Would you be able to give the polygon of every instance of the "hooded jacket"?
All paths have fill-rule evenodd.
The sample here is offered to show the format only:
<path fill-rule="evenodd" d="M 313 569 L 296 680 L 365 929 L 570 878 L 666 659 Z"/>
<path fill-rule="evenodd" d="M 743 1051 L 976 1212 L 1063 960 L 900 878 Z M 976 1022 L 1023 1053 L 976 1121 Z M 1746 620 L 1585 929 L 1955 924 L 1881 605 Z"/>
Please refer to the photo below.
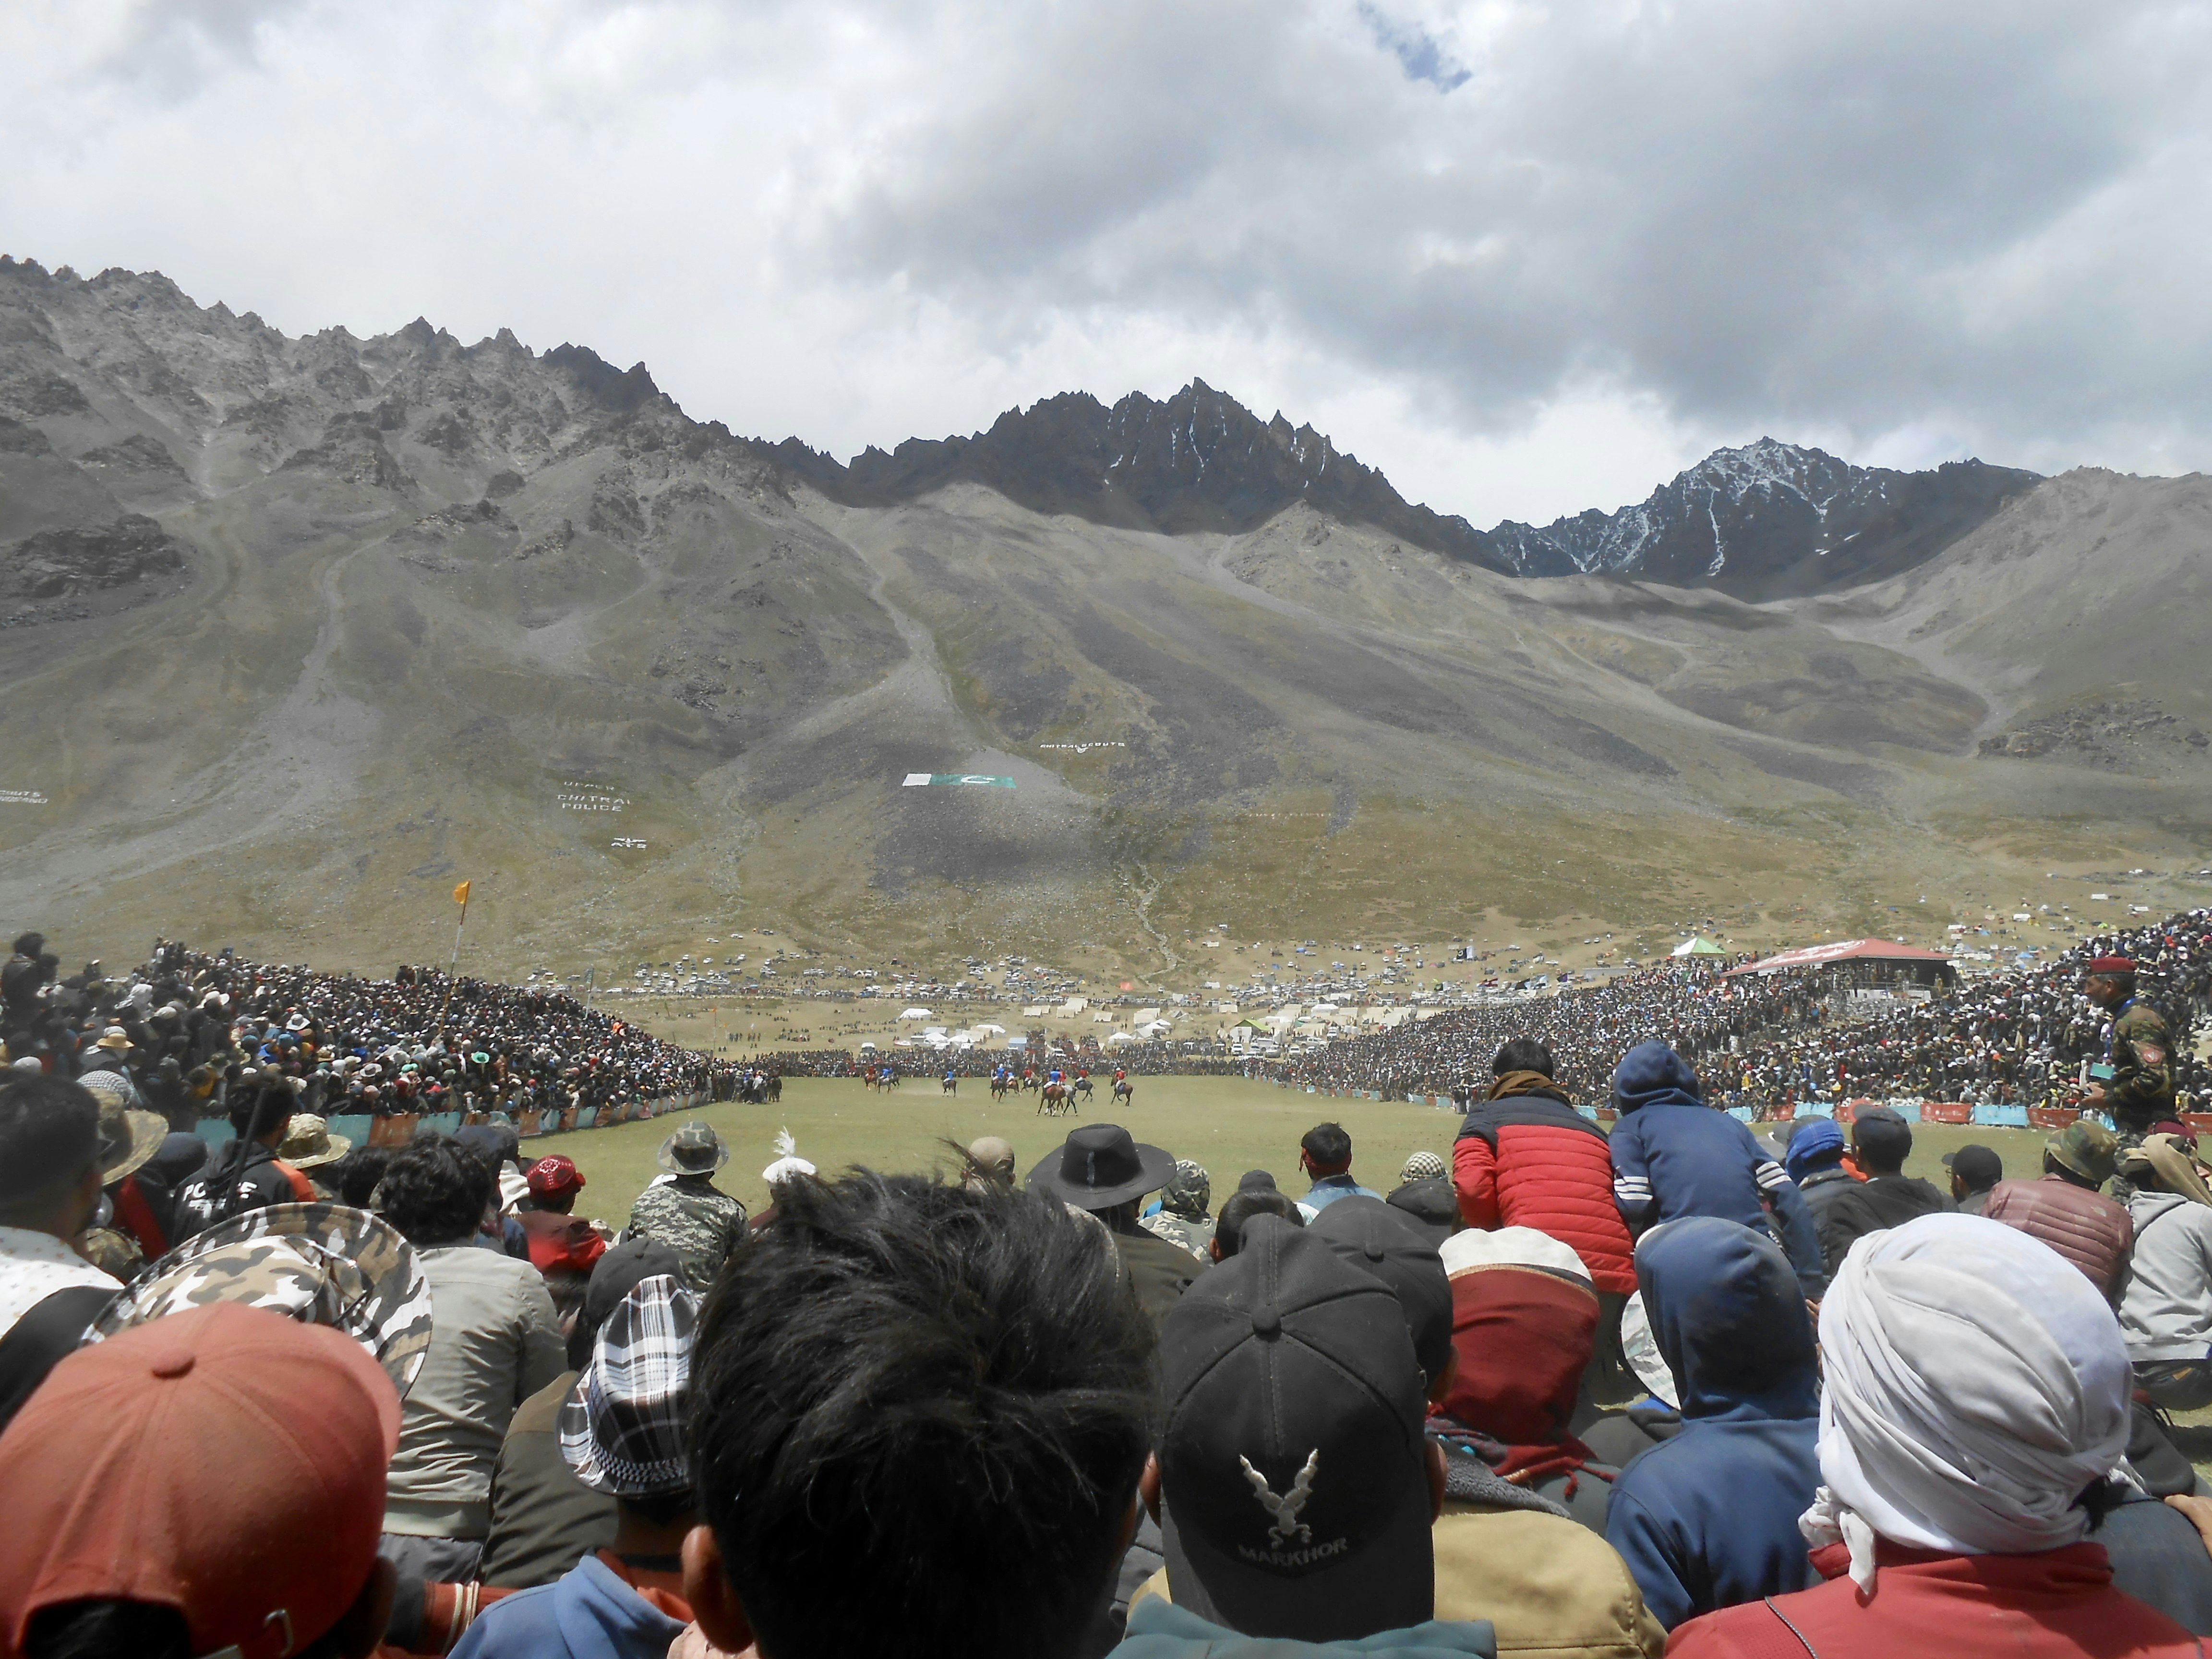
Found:
<path fill-rule="evenodd" d="M 1616 1201 L 1632 1231 L 1689 1216 L 1711 1216 L 1762 1231 L 1770 1230 L 1765 1205 L 1771 1204 L 1774 1226 L 1806 1297 L 1817 1300 L 1826 1281 L 1820 1247 L 1801 1194 L 1783 1168 L 1764 1152 L 1744 1124 L 1701 1101 L 1694 1073 L 1666 1043 L 1656 1040 L 1638 1045 L 1623 1058 L 1613 1079 L 1613 1103 L 1620 1116 L 1609 1140 Z"/>
<path fill-rule="evenodd" d="M 556 1583 L 501 1598 L 480 1612 L 453 1651 L 453 1659 L 661 1659 L 687 1626 L 623 1580 L 596 1556 L 588 1556 Z"/>
<path fill-rule="evenodd" d="M 1315 1656 L 1315 1659 L 1352 1659 L 1352 1656 L 1387 1656 L 1390 1659 L 1466 1659 L 1468 1655 L 1496 1659 L 1498 1648 L 1489 1621 L 1436 1621 L 1344 1642 L 1310 1643 L 1276 1638 L 1244 1637 L 1160 1599 L 1152 1598 L 1133 1604 L 1125 1639 L 1111 1651 L 1115 1659 L 1295 1659 L 1295 1656 Z"/>
<path fill-rule="evenodd" d="M 2130 1360 L 2138 1363 L 2167 1360 L 2202 1360 L 2212 1355 L 2212 1208 L 2179 1194 L 2139 1189 L 2127 1205 L 2134 1231 L 2130 1272 L 2118 1311 Z"/>
<path fill-rule="evenodd" d="M 1797 1523 L 1820 1484 L 1817 1449 L 1819 1391 L 1814 1334 L 1795 1275 L 1765 1231 L 1698 1216 L 1664 1225 L 1646 1236 L 1637 1252 L 1639 1281 L 1655 1340 L 1680 1391 L 1682 1430 L 1638 1458 L 1618 1477 L 1608 1510 L 1607 1539 L 1626 1560 L 1650 1612 L 1669 1628 L 1716 1608 L 1802 1589 L 1809 1579 L 1807 1547 Z"/>
<path fill-rule="evenodd" d="M 1453 1177 L 1462 1217 L 1469 1226 L 1487 1231 L 1507 1225 L 1531 1227 L 1571 1246 L 1582 1259 L 1598 1290 L 1626 1297 L 1636 1288 L 1631 1239 L 1613 1194 L 1613 1168 L 1606 1136 L 1596 1124 L 1582 1117 L 1549 1081 L 1524 1074 L 1500 1084 L 1513 1091 L 1475 1104 L 1466 1115 L 1453 1151 Z"/>

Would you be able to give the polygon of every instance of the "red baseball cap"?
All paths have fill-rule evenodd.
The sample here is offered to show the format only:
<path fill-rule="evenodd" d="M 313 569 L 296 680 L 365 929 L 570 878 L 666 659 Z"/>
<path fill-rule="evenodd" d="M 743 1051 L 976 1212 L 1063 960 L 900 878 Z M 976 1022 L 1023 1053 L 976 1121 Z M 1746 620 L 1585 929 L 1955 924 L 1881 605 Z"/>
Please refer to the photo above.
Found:
<path fill-rule="evenodd" d="M 572 1160 L 565 1156 L 551 1155 L 540 1159 L 532 1165 L 526 1174 L 527 1185 L 532 1193 L 547 1195 L 584 1188 L 587 1182 Z"/>
<path fill-rule="evenodd" d="M 2092 975 L 2118 975 L 2132 974 L 2136 971 L 2136 964 L 2132 959 L 2117 956 L 2101 956 L 2092 960 L 2084 971 Z"/>
<path fill-rule="evenodd" d="M 0 1650 L 20 1652 L 31 1618 L 43 1607 L 84 1600 L 125 1600 L 175 1607 L 183 1616 L 196 1654 L 235 1647 L 242 1659 L 283 1659 L 326 1633 L 358 1598 L 375 1559 L 385 1507 L 386 1465 L 397 1445 L 402 1407 L 393 1384 L 359 1344 L 334 1331 L 241 1304 L 222 1304 L 173 1315 L 72 1353 L 58 1364 L 0 1439 Z"/>

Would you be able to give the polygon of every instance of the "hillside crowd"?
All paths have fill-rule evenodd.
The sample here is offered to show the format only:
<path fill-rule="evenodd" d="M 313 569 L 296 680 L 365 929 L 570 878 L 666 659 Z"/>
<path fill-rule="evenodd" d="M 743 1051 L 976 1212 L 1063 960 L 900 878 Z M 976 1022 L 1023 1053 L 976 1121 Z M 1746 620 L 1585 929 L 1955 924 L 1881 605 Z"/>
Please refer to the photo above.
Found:
<path fill-rule="evenodd" d="M 711 1081 L 560 1000 L 482 987 L 450 1028 L 510 1064 L 404 1057 L 439 981 L 359 988 L 165 950 L 119 993 L 90 972 L 9 999 L 0 1128 L 0 1654 L 32 1659 L 690 1659 L 967 1655 L 994 1659 L 1291 1659 L 1291 1656 L 2042 1656 L 2197 1655 L 2212 1626 L 2212 1504 L 2166 1413 L 2212 1405 L 2212 1199 L 2174 1096 L 2175 1034 L 2111 949 L 2075 965 L 2104 1057 L 2084 1115 L 2011 1178 L 1987 1147 L 1954 1153 L 1947 1190 L 1902 1174 L 1914 1130 L 1886 1108 L 1795 1121 L 1770 1144 L 1722 1110 L 1694 1060 L 1741 1010 L 1707 1008 L 1681 1048 L 1633 1030 L 1658 1005 L 1607 1004 L 1605 1024 L 1513 1030 L 1486 1057 L 1454 1139 L 1385 1176 L 1328 1121 L 1283 1148 L 1297 1173 L 1224 1175 L 1093 1121 L 1024 1159 L 998 1138 L 948 1148 L 942 1174 L 822 1173 L 784 1145 L 757 1215 L 716 1184 L 729 1150 L 708 1122 L 682 1122 L 618 1234 L 576 1214 L 584 1174 L 489 1122 L 386 1148 L 337 1145 L 309 1092 L 390 1059 L 465 1097 L 560 1073 L 604 1038 L 633 1087 Z M 223 1061 L 227 1144 L 174 1133 L 86 1030 L 133 1002 L 137 1027 L 185 1076 Z M 1574 1110 L 1567 1082 L 1627 1041 L 1603 1084 L 1610 1133 Z M 2172 941 L 2167 981 L 2190 988 L 2202 933 Z"/>
<path fill-rule="evenodd" d="M 2056 961 L 2022 974 L 1939 986 L 1927 1001 L 1908 1002 L 1867 1019 L 1837 1018 L 1834 977 L 1823 969 L 1785 970 L 1767 976 L 1669 966 L 1514 1007 L 1457 1010 L 1281 1062 L 1257 1062 L 1246 1069 L 1295 1085 L 1467 1097 L 1488 1055 L 1516 1030 L 1552 1041 L 1565 1057 L 1560 1083 L 1577 1099 L 1602 1097 L 1611 1066 L 1637 1042 L 1666 1041 L 1713 1079 L 1717 1099 L 1786 1119 L 1801 1103 L 1895 1096 L 2040 1104 L 2075 1090 L 2082 1061 L 2100 1054 L 2105 1022 L 2079 991 L 2079 963 L 2098 954 L 2120 954 L 2140 963 L 2143 1000 L 2159 1007 L 2180 1039 L 2173 1059 L 2179 1091 L 2197 1102 L 2212 1097 L 2212 1071 L 2191 1049 L 2188 1034 L 2212 1006 L 2212 911 L 2197 910 L 2079 945 Z"/>
<path fill-rule="evenodd" d="M 229 1092 L 252 1074 L 271 1071 L 298 1081 L 320 1115 L 560 1111 L 717 1091 L 714 1063 L 564 995 L 403 966 L 386 981 L 195 952 L 165 939 L 136 973 L 112 977 L 96 961 L 70 975 L 40 933 L 21 935 L 0 973 L 0 1037 L 12 1064 L 27 1061 L 63 1078 L 94 1075 L 181 1131 L 222 1111 Z"/>

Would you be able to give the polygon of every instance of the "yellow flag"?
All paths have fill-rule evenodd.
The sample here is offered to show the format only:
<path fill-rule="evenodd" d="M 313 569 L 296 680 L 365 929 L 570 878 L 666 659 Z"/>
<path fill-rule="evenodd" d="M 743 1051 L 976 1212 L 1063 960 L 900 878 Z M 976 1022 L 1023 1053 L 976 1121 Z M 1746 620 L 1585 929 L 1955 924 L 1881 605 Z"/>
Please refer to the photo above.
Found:
<path fill-rule="evenodd" d="M 455 902 L 465 906 L 469 899 L 471 883 L 465 880 L 457 885 L 453 890 L 453 896 Z"/>

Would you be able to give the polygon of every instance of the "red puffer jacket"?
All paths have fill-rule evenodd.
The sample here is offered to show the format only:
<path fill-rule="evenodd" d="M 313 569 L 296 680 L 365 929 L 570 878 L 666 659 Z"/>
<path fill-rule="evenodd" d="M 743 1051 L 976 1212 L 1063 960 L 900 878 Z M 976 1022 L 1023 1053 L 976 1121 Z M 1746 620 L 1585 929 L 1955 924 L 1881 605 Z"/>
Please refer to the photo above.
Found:
<path fill-rule="evenodd" d="M 2124 1291 L 2134 1238 L 2133 1222 L 2126 1208 L 2113 1200 L 2053 1175 L 2040 1179 L 2002 1181 L 1992 1190 L 1982 1212 L 1986 1218 L 2003 1223 L 2039 1239 L 2081 1269 L 2108 1299 L 2117 1303 Z"/>
<path fill-rule="evenodd" d="M 1569 1245 L 1580 1255 L 1597 1290 L 1626 1297 L 1638 1289 L 1631 1238 L 1614 1198 L 1613 1166 L 1606 1137 L 1597 1126 L 1579 1115 L 1559 1092 L 1547 1089 L 1480 1103 L 1467 1115 L 1454 1150 L 1454 1179 L 1462 1216 L 1469 1226 L 1487 1231 L 1504 1226 L 1528 1226 Z"/>

